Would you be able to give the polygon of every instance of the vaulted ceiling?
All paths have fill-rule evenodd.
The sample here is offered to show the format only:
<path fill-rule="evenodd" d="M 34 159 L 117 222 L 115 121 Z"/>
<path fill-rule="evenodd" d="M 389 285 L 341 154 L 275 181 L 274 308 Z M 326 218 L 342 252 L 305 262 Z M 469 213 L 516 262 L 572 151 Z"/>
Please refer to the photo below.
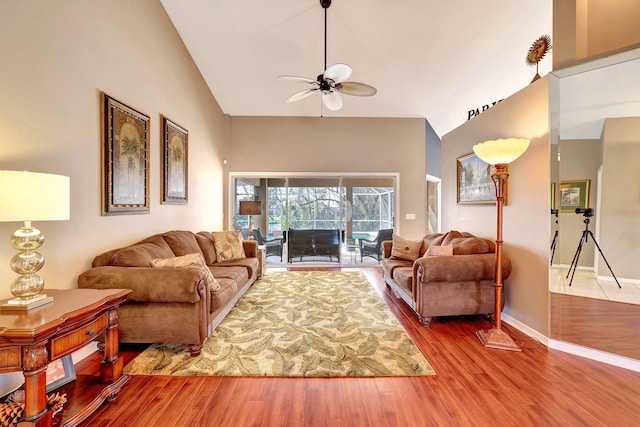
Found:
<path fill-rule="evenodd" d="M 319 0 L 160 0 L 224 113 L 234 116 L 396 117 L 426 118 L 440 137 L 465 122 L 469 111 L 508 97 L 529 84 L 536 73 L 536 67 L 527 64 L 526 56 L 534 41 L 543 35 L 552 35 L 552 0 L 333 0 L 327 11 L 327 65 L 343 61 L 354 69 L 350 80 L 370 84 L 378 89 L 374 97 L 343 96 L 345 106 L 336 112 L 323 108 L 319 93 L 294 103 L 284 103 L 289 96 L 308 87 L 305 83 L 278 79 L 279 75 L 296 75 L 315 79 L 324 69 L 324 11 Z M 551 53 L 539 63 L 539 73 L 544 76 L 551 70 Z"/>

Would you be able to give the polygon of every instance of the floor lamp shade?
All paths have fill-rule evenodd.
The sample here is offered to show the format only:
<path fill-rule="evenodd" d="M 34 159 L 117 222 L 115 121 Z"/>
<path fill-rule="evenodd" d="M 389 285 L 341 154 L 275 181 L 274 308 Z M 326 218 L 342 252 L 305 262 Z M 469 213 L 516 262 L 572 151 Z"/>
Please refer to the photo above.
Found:
<path fill-rule="evenodd" d="M 242 215 L 261 215 L 261 201 L 239 201 L 239 213 Z"/>
<path fill-rule="evenodd" d="M 239 201 L 239 214 L 244 215 L 249 215 L 248 239 L 253 241 L 252 219 L 253 215 L 261 215 L 261 201 Z"/>
<path fill-rule="evenodd" d="M 20 252 L 13 257 L 10 262 L 11 269 L 20 275 L 11 283 L 11 291 L 17 298 L 9 302 L 19 306 L 28 306 L 38 301 L 42 301 L 47 296 L 38 295 L 44 286 L 44 280 L 36 274 L 44 264 L 44 257 L 36 251 L 44 242 L 44 238 L 38 229 L 31 225 L 31 221 L 70 220 L 70 178 L 65 176 L 21 171 L 0 171 L 0 221 L 5 222 L 21 221 L 24 225 L 12 235 L 10 240 L 13 247 Z"/>
<path fill-rule="evenodd" d="M 502 252 L 503 239 L 502 234 L 504 195 L 506 182 L 509 176 L 507 165 L 522 155 L 528 148 L 530 140 L 522 138 L 509 138 L 488 141 L 475 145 L 472 150 L 480 159 L 494 166 L 495 169 L 491 176 L 496 189 L 497 223 L 495 274 L 495 306 L 494 310 L 495 322 L 495 327 L 489 330 L 477 331 L 477 336 L 485 347 L 505 350 L 520 351 L 519 347 L 508 334 L 501 329 L 501 313 L 503 297 Z"/>

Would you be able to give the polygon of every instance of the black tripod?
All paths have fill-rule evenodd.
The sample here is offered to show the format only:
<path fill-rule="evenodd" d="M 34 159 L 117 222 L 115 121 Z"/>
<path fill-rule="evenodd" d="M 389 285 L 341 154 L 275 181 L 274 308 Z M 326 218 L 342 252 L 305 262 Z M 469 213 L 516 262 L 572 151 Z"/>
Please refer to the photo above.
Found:
<path fill-rule="evenodd" d="M 581 238 L 572 262 L 568 272 L 567 279 L 571 273 L 571 278 L 568 285 L 571 286 L 583 244 L 588 241 L 588 236 L 590 235 L 595 245 L 610 271 L 619 288 L 621 287 L 606 258 L 596 240 L 593 234 L 589 229 L 590 218 L 593 214 L 593 209 L 589 208 L 587 209 L 576 209 L 576 213 L 582 213 L 585 217 L 584 221 L 585 225 L 585 230 L 583 230 Z"/>
<path fill-rule="evenodd" d="M 551 247 L 551 255 L 550 264 L 552 267 L 553 263 L 553 260 L 557 243 L 558 239 L 558 229 L 556 228 L 552 242 Z M 558 224 L 558 209 L 551 209 L 551 214 L 554 214 L 556 218 L 554 223 Z"/>

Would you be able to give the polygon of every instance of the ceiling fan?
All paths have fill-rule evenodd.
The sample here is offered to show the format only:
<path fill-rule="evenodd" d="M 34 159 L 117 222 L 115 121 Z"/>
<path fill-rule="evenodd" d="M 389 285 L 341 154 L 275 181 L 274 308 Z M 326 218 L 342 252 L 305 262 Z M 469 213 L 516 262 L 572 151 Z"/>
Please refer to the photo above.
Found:
<path fill-rule="evenodd" d="M 329 110 L 340 110 L 344 104 L 340 93 L 356 96 L 374 96 L 378 91 L 372 86 L 358 82 L 346 81 L 351 75 L 352 69 L 349 65 L 342 63 L 337 63 L 327 67 L 327 10 L 331 4 L 331 0 L 320 0 L 320 4 L 324 9 L 324 65 L 325 71 L 314 79 L 303 77 L 287 75 L 282 75 L 278 78 L 289 80 L 300 81 L 310 84 L 311 87 L 296 93 L 289 97 L 285 102 L 293 102 L 306 98 L 319 90 L 322 95 L 322 102 Z"/>

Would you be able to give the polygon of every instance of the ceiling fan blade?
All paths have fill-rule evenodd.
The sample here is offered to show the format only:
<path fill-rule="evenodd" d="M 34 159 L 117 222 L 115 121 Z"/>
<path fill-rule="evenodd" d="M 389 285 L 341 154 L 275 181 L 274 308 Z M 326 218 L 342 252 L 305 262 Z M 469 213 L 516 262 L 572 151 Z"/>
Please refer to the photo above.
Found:
<path fill-rule="evenodd" d="M 343 105 L 343 100 L 339 93 L 334 91 L 327 93 L 323 93 L 322 100 L 325 106 L 330 110 L 336 111 L 341 109 Z"/>
<path fill-rule="evenodd" d="M 305 98 L 313 94 L 314 92 L 318 90 L 317 88 L 313 88 L 311 89 L 306 89 L 302 91 L 298 92 L 291 96 L 286 100 L 287 103 L 294 102 Z"/>
<path fill-rule="evenodd" d="M 337 63 L 330 66 L 324 72 L 323 76 L 325 80 L 330 79 L 336 82 L 341 82 L 347 80 L 351 75 L 352 69 L 349 65 L 341 63 Z"/>
<path fill-rule="evenodd" d="M 376 95 L 377 91 L 375 87 L 363 83 L 355 82 L 342 82 L 340 91 L 341 93 L 356 96 L 371 96 Z"/>
<path fill-rule="evenodd" d="M 317 83 L 317 80 L 308 78 L 306 77 L 287 75 L 281 75 L 277 77 L 284 80 L 301 81 L 308 83 Z"/>

